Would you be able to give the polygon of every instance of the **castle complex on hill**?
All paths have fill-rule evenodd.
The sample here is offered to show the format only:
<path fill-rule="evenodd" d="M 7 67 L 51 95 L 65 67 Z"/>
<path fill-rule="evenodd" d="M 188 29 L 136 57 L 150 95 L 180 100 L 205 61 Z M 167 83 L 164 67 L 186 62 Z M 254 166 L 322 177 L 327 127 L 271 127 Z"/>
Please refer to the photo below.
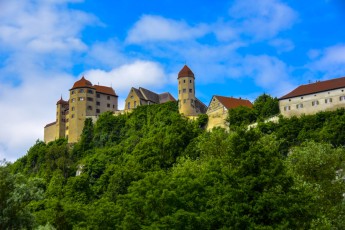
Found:
<path fill-rule="evenodd" d="M 177 100 L 168 92 L 158 94 L 142 87 L 136 88 L 132 87 L 125 101 L 125 108 L 122 110 L 118 110 L 118 97 L 113 88 L 105 86 L 94 85 L 83 77 L 80 80 L 76 81 L 70 90 L 70 96 L 68 101 L 65 101 L 61 98 L 56 104 L 56 121 L 46 125 L 44 128 L 44 140 L 46 143 L 61 138 L 67 138 L 69 143 L 74 143 L 78 141 L 83 129 L 85 118 L 91 118 L 95 121 L 101 113 L 108 111 L 112 111 L 114 115 L 129 112 L 137 107 L 143 105 L 158 104 Z M 288 117 L 295 116 L 299 116 L 303 114 L 313 114 L 320 111 L 329 110 L 334 110 L 341 107 L 345 107 L 345 77 L 304 85 L 298 87 L 289 93 L 279 98 L 279 106 L 282 115 Z M 195 97 L 195 78 L 194 74 L 186 64 L 178 74 L 178 104 L 179 112 L 185 116 L 192 118 L 202 114 L 207 114 L 209 118 L 207 126 L 208 131 L 214 127 L 220 127 L 227 128 L 230 126 L 225 122 L 228 115 L 228 110 L 241 106 L 252 108 L 252 103 L 248 100 L 237 98 L 213 95 L 208 107 Z"/>

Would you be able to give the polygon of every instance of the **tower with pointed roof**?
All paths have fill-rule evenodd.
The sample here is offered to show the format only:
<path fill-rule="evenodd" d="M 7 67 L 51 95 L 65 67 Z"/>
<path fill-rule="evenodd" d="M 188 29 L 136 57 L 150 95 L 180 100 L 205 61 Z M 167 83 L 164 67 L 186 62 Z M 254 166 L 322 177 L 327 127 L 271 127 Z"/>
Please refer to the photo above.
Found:
<path fill-rule="evenodd" d="M 186 116 L 196 116 L 199 112 L 196 107 L 195 87 L 195 78 L 194 74 L 190 68 L 186 65 L 184 65 L 184 66 L 180 71 L 178 74 L 178 91 L 179 111 L 180 113 L 185 115 Z"/>
<path fill-rule="evenodd" d="M 68 101 L 64 101 L 61 96 L 60 100 L 56 102 L 56 120 L 55 137 L 57 138 L 61 138 L 65 137 L 66 119 L 66 117 L 68 109 Z"/>

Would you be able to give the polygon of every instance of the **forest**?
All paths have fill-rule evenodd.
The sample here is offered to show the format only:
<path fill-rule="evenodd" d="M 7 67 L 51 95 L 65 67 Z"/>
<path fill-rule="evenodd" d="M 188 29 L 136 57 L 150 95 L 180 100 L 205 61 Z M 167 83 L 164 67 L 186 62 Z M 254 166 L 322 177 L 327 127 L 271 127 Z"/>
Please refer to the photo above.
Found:
<path fill-rule="evenodd" d="M 110 112 L 102 113 L 96 123 L 86 119 L 82 135 L 78 144 L 68 144 L 65 138 L 46 144 L 38 139 L 25 155 L 13 163 L 0 160 L 0 229 L 170 229 L 345 229 L 345 205 L 344 201 L 345 187 L 345 109 L 312 115 L 288 118 L 280 117 L 278 123 L 264 122 L 265 119 L 279 113 L 278 100 L 264 93 L 255 100 L 253 109 L 239 107 L 229 111 L 229 131 L 217 127 L 209 132 L 205 130 L 208 115 L 201 115 L 195 120 L 190 120 L 178 114 L 178 105 L 174 102 L 157 105 L 140 106 L 129 114 L 114 116 Z M 258 122 L 257 127 L 249 129 L 248 124 Z"/>

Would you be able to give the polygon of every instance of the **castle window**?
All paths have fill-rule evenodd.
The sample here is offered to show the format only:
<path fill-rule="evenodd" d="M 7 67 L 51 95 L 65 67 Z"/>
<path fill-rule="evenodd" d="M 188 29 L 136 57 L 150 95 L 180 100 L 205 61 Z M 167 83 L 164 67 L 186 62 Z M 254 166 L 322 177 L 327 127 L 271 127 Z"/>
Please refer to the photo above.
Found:
<path fill-rule="evenodd" d="M 185 83 L 185 80 L 182 81 Z"/>
<path fill-rule="evenodd" d="M 345 96 L 340 96 L 339 99 L 341 101 L 345 101 Z"/>
<path fill-rule="evenodd" d="M 183 89 L 183 93 L 186 93 L 186 89 Z"/>
<path fill-rule="evenodd" d="M 110 104 L 107 104 L 107 107 L 110 108 Z"/>
<path fill-rule="evenodd" d="M 92 110 L 92 106 L 88 106 L 88 110 Z"/>
<path fill-rule="evenodd" d="M 319 105 L 319 101 L 315 100 L 317 101 L 312 101 L 312 106 L 316 106 Z"/>
<path fill-rule="evenodd" d="M 303 97 L 300 98 L 303 99 Z"/>
<path fill-rule="evenodd" d="M 332 98 L 326 98 L 325 101 L 326 104 L 331 103 L 332 103 Z"/>
<path fill-rule="evenodd" d="M 71 102 L 75 102 L 75 98 L 73 98 L 72 97 Z"/>
<path fill-rule="evenodd" d="M 181 90 L 179 90 L 179 94 L 181 94 Z"/>
<path fill-rule="evenodd" d="M 134 101 L 134 108 L 136 108 L 137 104 L 136 106 L 136 101 Z"/>
<path fill-rule="evenodd" d="M 127 107 L 127 109 L 130 109 L 130 102 L 128 102 Z"/>
<path fill-rule="evenodd" d="M 74 105 L 71 109 L 73 112 L 75 109 Z"/>
<path fill-rule="evenodd" d="M 130 98 L 133 99 L 133 95 L 131 95 Z"/>
<path fill-rule="evenodd" d="M 110 100 L 110 96 L 107 96 L 107 100 Z"/>
<path fill-rule="evenodd" d="M 301 103 L 299 104 L 298 105 L 297 103 L 296 108 L 299 109 L 303 108 L 303 104 Z"/>
<path fill-rule="evenodd" d="M 68 128 L 70 127 L 66 126 L 66 130 L 68 130 Z"/>
<path fill-rule="evenodd" d="M 78 93 L 79 92 L 80 93 L 84 93 L 84 89 L 79 89 Z"/>
<path fill-rule="evenodd" d="M 89 97 L 87 97 L 87 101 L 93 101 L 93 98 Z"/>
<path fill-rule="evenodd" d="M 73 115 L 72 113 L 71 118 L 74 118 L 74 114 Z"/>
<path fill-rule="evenodd" d="M 113 105 L 113 110 L 115 107 L 115 105 Z"/>
<path fill-rule="evenodd" d="M 192 80 L 190 80 L 190 83 L 192 83 Z"/>
<path fill-rule="evenodd" d="M 98 100 L 96 103 L 97 106 L 100 106 L 100 102 Z"/>
<path fill-rule="evenodd" d="M 69 119 L 66 119 L 66 122 L 69 122 Z"/>
<path fill-rule="evenodd" d="M 84 101 L 85 100 L 84 97 L 79 97 L 78 100 L 80 101 Z"/>
<path fill-rule="evenodd" d="M 185 98 L 183 102 L 186 103 L 186 99 Z"/>
<path fill-rule="evenodd" d="M 291 109 L 290 106 L 285 106 L 284 109 L 284 111 L 289 111 Z"/>
<path fill-rule="evenodd" d="M 100 113 L 100 109 L 96 109 L 96 113 Z"/>
<path fill-rule="evenodd" d="M 71 94 L 75 94 L 75 91 L 73 90 L 72 89 Z"/>
<path fill-rule="evenodd" d="M 100 98 L 100 94 L 97 94 L 97 98 Z"/>
<path fill-rule="evenodd" d="M 90 89 L 88 89 L 88 93 L 93 94 L 93 91 Z"/>
<path fill-rule="evenodd" d="M 192 93 L 192 89 L 189 89 L 189 93 Z"/>

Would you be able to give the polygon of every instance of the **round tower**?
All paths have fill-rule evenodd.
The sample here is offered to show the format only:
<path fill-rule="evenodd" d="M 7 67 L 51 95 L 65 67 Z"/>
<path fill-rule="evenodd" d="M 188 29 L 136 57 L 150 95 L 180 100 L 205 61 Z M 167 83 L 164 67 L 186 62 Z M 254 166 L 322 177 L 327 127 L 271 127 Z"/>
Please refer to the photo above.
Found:
<path fill-rule="evenodd" d="M 68 125 L 69 123 L 68 132 L 68 142 L 70 143 L 77 142 L 82 132 L 84 126 L 84 122 L 87 116 L 94 116 L 96 112 L 96 90 L 94 86 L 93 86 L 91 82 L 82 77 L 81 79 L 74 83 L 73 87 L 70 90 L 70 99 L 69 108 Z"/>
<path fill-rule="evenodd" d="M 55 139 L 62 138 L 66 137 L 65 136 L 66 120 L 66 112 L 68 109 L 68 102 L 63 100 L 61 95 L 61 97 L 60 100 L 56 102 L 57 107 L 56 108 L 56 124 L 55 135 Z"/>
<path fill-rule="evenodd" d="M 178 91 L 179 111 L 180 113 L 185 115 L 186 116 L 196 116 L 197 114 L 195 106 L 196 97 L 195 96 L 195 79 L 194 74 L 187 65 L 184 65 L 184 66 L 181 70 L 178 75 Z"/>

